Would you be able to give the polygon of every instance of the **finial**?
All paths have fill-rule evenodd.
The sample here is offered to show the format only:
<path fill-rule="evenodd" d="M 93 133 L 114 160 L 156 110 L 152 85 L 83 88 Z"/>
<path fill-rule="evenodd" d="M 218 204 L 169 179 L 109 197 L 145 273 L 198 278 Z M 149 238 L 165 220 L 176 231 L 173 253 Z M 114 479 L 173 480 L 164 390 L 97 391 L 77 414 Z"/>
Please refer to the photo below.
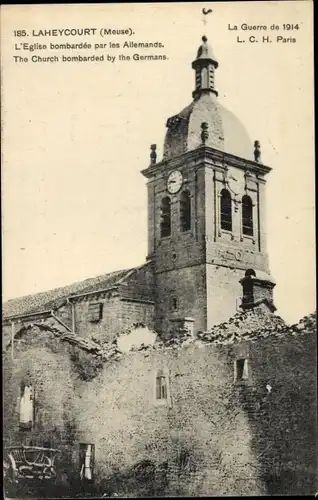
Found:
<path fill-rule="evenodd" d="M 156 150 L 157 146 L 156 144 L 152 144 L 150 147 L 151 151 L 150 156 L 151 164 L 156 164 L 157 155 Z"/>
<path fill-rule="evenodd" d="M 261 163 L 261 154 L 260 143 L 257 139 L 255 142 L 254 140 L 254 156 L 255 162 Z"/>
<path fill-rule="evenodd" d="M 202 130 L 201 135 L 202 145 L 205 145 L 206 142 L 209 137 L 208 127 L 208 123 L 206 122 L 202 122 L 201 124 L 201 128 Z"/>
<path fill-rule="evenodd" d="M 193 98 L 197 99 L 201 97 L 201 95 L 211 94 L 219 95 L 215 87 L 215 70 L 218 66 L 218 62 L 215 56 L 212 48 L 208 43 L 208 38 L 206 34 L 206 27 L 208 16 L 213 10 L 204 8 L 201 10 L 202 14 L 202 19 L 204 27 L 201 39 L 202 40 L 201 44 L 198 48 L 196 58 L 192 63 L 192 67 L 195 71 L 195 89 L 192 94 Z"/>
<path fill-rule="evenodd" d="M 202 10 L 203 18 L 203 22 L 204 26 L 206 25 L 207 21 L 205 16 L 206 16 L 214 11 L 211 9 L 207 9 L 203 8 Z M 207 41 L 208 40 L 203 40 L 203 37 L 202 39 L 203 41 Z"/>

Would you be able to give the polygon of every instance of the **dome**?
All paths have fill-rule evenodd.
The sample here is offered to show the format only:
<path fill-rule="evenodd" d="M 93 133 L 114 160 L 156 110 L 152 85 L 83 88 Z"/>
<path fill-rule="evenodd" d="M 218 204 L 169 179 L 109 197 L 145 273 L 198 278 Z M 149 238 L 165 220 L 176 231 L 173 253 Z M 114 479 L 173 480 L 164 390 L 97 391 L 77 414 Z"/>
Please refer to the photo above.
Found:
<path fill-rule="evenodd" d="M 165 137 L 163 158 L 168 159 L 195 149 L 202 145 L 201 132 L 201 123 L 206 122 L 208 129 L 208 137 L 205 141 L 205 145 L 248 160 L 254 160 L 254 150 L 253 145 L 243 125 L 235 115 L 220 104 L 217 99 L 218 92 L 215 87 L 215 73 L 218 63 L 211 47 L 207 42 L 207 36 L 202 36 L 202 43 L 198 49 L 196 59 L 191 63 L 195 73 L 195 89 L 192 94 L 194 99 L 191 104 L 176 115 L 168 119 L 167 124 L 168 129 Z"/>
<path fill-rule="evenodd" d="M 205 145 L 245 159 L 254 161 L 253 150 L 253 145 L 243 125 L 237 117 L 218 102 L 216 95 L 210 92 L 203 93 L 188 106 L 179 113 L 168 120 L 167 125 L 168 129 L 165 137 L 163 158 L 167 159 L 184 153 L 193 150 L 202 145 L 201 134 L 201 126 L 202 122 L 208 123 L 208 132 L 209 136 L 205 143 Z"/>

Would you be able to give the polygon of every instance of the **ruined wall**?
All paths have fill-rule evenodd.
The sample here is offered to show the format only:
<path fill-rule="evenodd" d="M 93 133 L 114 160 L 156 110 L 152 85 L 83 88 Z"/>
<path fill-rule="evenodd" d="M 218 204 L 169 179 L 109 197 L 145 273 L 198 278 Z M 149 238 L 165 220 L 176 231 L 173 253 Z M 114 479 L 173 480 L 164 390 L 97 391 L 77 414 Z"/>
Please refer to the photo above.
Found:
<path fill-rule="evenodd" d="M 250 344 L 249 351 L 252 373 L 252 387 L 242 388 L 241 402 L 249 419 L 252 436 L 252 449 L 259 458 L 261 476 L 265 482 L 269 494 L 294 495 L 305 495 L 314 494 L 317 490 L 317 385 L 316 332 L 312 331 L 301 335 L 290 333 L 282 337 L 272 337 Z M 265 388 L 268 383 L 272 389 L 269 393 Z"/>
<path fill-rule="evenodd" d="M 151 329 L 154 324 L 154 304 L 153 300 L 154 286 L 154 275 L 152 265 L 149 263 L 136 269 L 116 288 L 85 295 L 73 296 L 68 303 L 65 296 L 54 304 L 54 315 L 72 330 L 74 317 L 75 321 L 75 330 L 77 335 L 90 339 L 94 338 L 100 341 L 111 341 L 115 339 L 117 334 L 136 323 L 144 323 Z M 29 317 L 22 317 L 15 321 L 15 331 L 39 321 L 41 316 L 34 316 Z M 90 321 L 89 314 L 90 304 L 100 304 L 102 308 L 101 318 L 97 321 Z M 3 325 L 3 342 L 5 346 L 11 341 L 11 326 L 8 322 Z M 49 320 L 46 315 L 45 322 Z"/>
<path fill-rule="evenodd" d="M 68 489 L 66 470 L 70 469 L 71 458 L 70 453 L 76 441 L 76 399 L 74 393 L 74 377 L 69 346 L 55 337 L 47 331 L 32 330 L 15 340 L 14 359 L 11 358 L 11 348 L 5 353 L 3 360 L 4 390 L 3 405 L 4 434 L 3 438 L 4 446 L 13 446 L 23 444 L 27 446 L 40 446 L 57 448 L 61 451 L 57 456 L 57 484 L 63 484 Z M 22 382 L 31 384 L 35 390 L 34 398 L 35 412 L 34 427 L 30 430 L 20 430 L 19 424 L 20 392 Z M 22 488 L 22 495 L 27 493 Z M 32 493 L 28 490 L 28 495 Z"/>
<path fill-rule="evenodd" d="M 126 496 L 140 495 L 140 488 L 136 482 L 123 480 L 119 485 L 114 471 L 120 472 L 122 478 L 128 477 L 137 464 L 149 461 L 153 464 L 153 473 L 160 478 L 155 484 L 142 485 L 144 494 L 168 495 L 259 494 L 263 491 L 262 482 L 254 475 L 256 463 L 250 449 L 250 439 L 248 421 L 244 412 L 240 409 L 233 383 L 233 372 L 232 361 L 224 350 L 211 347 L 188 346 L 188 348 L 134 353 L 129 353 L 119 361 L 109 364 L 97 378 L 86 385 L 81 394 L 79 410 L 79 428 L 83 441 L 95 443 L 96 475 L 100 478 L 104 478 L 105 486 L 113 484 Z M 155 399 L 155 374 L 158 369 L 167 369 L 170 373 L 170 386 L 171 404 L 158 405 Z M 158 491 L 151 491 L 152 486 Z"/>
<path fill-rule="evenodd" d="M 141 322 L 147 324 L 151 329 L 154 321 L 154 305 L 150 303 L 136 301 L 127 299 L 123 300 L 119 295 L 114 293 L 104 297 L 97 296 L 93 298 L 89 296 L 82 299 L 74 304 L 75 308 L 76 332 L 79 336 L 97 339 L 100 341 L 113 341 L 120 332 L 135 323 Z M 88 318 L 88 311 L 90 302 L 103 304 L 102 317 L 99 322 L 90 322 Z"/>
<path fill-rule="evenodd" d="M 59 447 L 62 455 L 58 461 L 60 476 L 74 489 L 78 478 L 79 458 L 79 443 L 93 443 L 95 447 L 95 487 L 98 492 L 113 491 L 121 496 L 200 495 L 300 494 L 312 494 L 316 489 L 316 332 L 291 333 L 225 346 L 197 343 L 175 348 L 157 347 L 115 356 L 105 361 L 37 330 L 21 337 L 16 346 L 14 363 L 8 351 L 4 361 L 4 444 L 29 443 Z M 21 379 L 27 375 L 36 385 L 37 420 L 34 431 L 21 433 L 18 429 L 18 398 Z M 165 405 L 155 400 L 155 376 L 158 369 L 169 370 L 170 395 Z M 246 382 L 234 382 L 235 361 L 242 358 L 249 360 L 249 376 Z"/>

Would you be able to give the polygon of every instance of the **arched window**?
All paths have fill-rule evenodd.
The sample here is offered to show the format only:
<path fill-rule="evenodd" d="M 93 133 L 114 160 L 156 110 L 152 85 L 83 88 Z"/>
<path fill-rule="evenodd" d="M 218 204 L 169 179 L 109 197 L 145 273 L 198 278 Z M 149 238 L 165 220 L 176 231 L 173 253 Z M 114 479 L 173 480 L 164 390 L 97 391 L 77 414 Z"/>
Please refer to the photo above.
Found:
<path fill-rule="evenodd" d="M 168 397 L 168 390 L 167 377 L 163 370 L 159 370 L 156 375 L 156 399 L 159 400 L 166 400 Z"/>
<path fill-rule="evenodd" d="M 19 425 L 21 429 L 32 429 L 34 420 L 34 390 L 33 386 L 22 383 L 21 385 L 20 408 L 20 420 Z"/>
<path fill-rule="evenodd" d="M 246 195 L 244 195 L 242 199 L 242 218 L 243 234 L 246 235 L 253 236 L 253 208 L 252 201 L 250 197 Z"/>
<path fill-rule="evenodd" d="M 162 198 L 160 214 L 161 215 L 160 230 L 161 237 L 163 237 L 170 236 L 171 232 L 171 202 L 169 197 Z"/>
<path fill-rule="evenodd" d="M 228 231 L 232 231 L 232 207 L 231 196 L 228 190 L 224 189 L 221 192 L 221 229 L 227 230 Z"/>
<path fill-rule="evenodd" d="M 184 191 L 181 193 L 180 200 L 180 229 L 182 233 L 191 229 L 191 202 L 190 195 L 189 191 Z"/>

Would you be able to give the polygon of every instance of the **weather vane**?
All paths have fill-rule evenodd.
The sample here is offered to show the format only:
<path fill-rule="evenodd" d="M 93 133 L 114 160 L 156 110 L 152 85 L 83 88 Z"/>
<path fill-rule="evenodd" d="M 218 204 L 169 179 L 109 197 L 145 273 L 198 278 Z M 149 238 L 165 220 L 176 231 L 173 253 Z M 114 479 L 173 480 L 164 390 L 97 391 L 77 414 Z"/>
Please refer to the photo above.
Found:
<path fill-rule="evenodd" d="M 206 16 L 214 11 L 211 9 L 207 9 L 203 8 L 202 10 L 203 18 L 203 23 L 204 27 L 206 26 L 207 22 Z"/>

